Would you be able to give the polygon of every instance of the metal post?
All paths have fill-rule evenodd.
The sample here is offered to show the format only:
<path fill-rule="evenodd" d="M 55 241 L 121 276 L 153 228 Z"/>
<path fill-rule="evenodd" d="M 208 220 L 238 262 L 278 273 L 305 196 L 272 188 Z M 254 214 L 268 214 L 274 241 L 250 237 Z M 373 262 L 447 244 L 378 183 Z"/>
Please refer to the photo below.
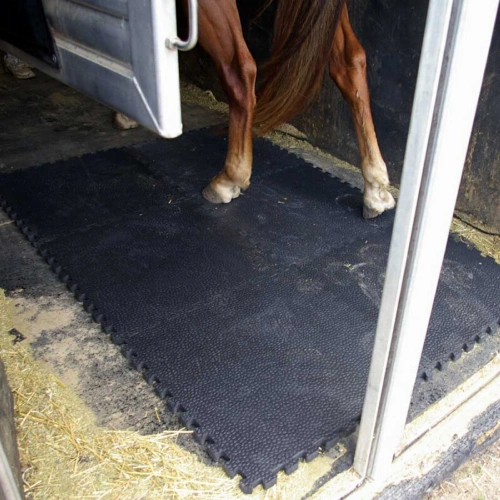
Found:
<path fill-rule="evenodd" d="M 437 286 L 475 114 L 493 31 L 499 0 L 430 0 L 428 15 L 399 198 L 367 389 L 354 464 L 355 469 L 361 476 L 382 481 L 389 473 L 395 450 L 403 432 Z"/>
<path fill-rule="evenodd" d="M 0 498 L 7 500 L 20 500 L 24 499 L 24 495 L 20 493 L 10 464 L 2 443 L 0 441 Z"/>

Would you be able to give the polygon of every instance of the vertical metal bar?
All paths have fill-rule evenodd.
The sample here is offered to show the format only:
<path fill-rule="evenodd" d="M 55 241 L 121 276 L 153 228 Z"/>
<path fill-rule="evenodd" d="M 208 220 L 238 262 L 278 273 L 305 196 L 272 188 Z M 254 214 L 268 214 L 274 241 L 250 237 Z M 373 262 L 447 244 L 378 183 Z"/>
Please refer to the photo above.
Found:
<path fill-rule="evenodd" d="M 24 499 L 24 495 L 21 494 L 16 483 L 13 472 L 2 443 L 0 441 L 0 498 L 7 500 L 20 500 Z"/>
<path fill-rule="evenodd" d="M 380 480 L 388 475 L 394 452 L 403 432 L 437 286 L 456 200 L 491 40 L 499 0 L 431 0 L 429 9 L 399 198 L 377 330 L 354 465 L 360 475 Z"/>
<path fill-rule="evenodd" d="M 182 121 L 178 56 L 178 52 L 170 50 L 165 47 L 165 40 L 175 35 L 177 31 L 176 1 L 150 0 L 152 12 L 151 20 L 153 37 L 154 59 L 156 78 L 156 93 L 158 101 L 158 131 L 163 137 L 174 138 L 183 133 Z M 129 0 L 129 11 L 134 4 L 134 10 L 141 12 L 140 2 Z M 134 71 L 136 61 L 144 55 L 138 52 L 134 61 Z M 146 81 L 141 82 L 141 86 L 148 81 L 145 73 Z"/>
<path fill-rule="evenodd" d="M 389 257 L 383 294 L 363 411 L 354 465 L 357 472 L 362 476 L 366 476 L 377 423 L 393 334 L 409 248 L 419 191 L 428 145 L 444 55 L 453 0 L 430 1 L 414 102 L 405 159 L 401 188 Z"/>

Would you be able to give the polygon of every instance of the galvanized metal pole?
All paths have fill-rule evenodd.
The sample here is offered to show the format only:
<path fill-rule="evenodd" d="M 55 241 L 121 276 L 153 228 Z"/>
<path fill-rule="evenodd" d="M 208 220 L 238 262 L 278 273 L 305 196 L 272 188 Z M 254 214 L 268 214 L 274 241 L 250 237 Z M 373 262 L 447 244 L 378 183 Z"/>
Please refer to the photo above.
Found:
<path fill-rule="evenodd" d="M 403 432 L 437 286 L 475 114 L 493 31 L 499 0 L 430 0 L 428 15 L 399 198 L 373 354 L 354 464 L 355 470 L 364 477 L 382 481 L 389 473 L 395 450 Z"/>

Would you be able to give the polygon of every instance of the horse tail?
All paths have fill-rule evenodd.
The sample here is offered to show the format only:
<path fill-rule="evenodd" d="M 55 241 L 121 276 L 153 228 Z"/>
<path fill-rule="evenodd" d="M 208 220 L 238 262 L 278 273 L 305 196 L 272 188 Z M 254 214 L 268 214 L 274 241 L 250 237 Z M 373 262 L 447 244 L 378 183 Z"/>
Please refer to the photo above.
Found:
<path fill-rule="evenodd" d="M 329 57 L 344 0 L 280 0 L 277 7 L 274 25 L 274 33 L 270 59 L 262 66 L 263 80 L 257 91 L 257 103 L 254 122 L 256 131 L 263 134 L 286 122 L 307 106 L 318 93 Z"/>

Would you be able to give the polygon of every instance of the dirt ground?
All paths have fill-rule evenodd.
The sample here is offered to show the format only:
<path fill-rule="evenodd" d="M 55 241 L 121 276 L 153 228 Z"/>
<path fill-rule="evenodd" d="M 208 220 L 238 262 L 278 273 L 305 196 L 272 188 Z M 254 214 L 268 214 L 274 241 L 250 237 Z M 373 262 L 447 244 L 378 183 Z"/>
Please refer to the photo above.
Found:
<path fill-rule="evenodd" d="M 425 500 L 439 500 L 443 499 L 454 500 L 495 500 L 500 498 L 500 442 L 497 441 L 495 444 L 461 466 L 450 478 L 446 480 L 432 492 L 426 496 Z"/>

